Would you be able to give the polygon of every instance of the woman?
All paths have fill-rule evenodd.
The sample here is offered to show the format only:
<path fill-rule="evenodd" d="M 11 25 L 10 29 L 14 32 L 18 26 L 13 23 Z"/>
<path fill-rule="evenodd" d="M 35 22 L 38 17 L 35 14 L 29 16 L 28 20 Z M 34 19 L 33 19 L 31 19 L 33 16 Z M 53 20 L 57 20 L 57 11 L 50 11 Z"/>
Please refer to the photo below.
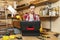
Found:
<path fill-rule="evenodd" d="M 40 19 L 39 15 L 35 14 L 34 9 L 35 11 L 35 6 L 34 5 L 30 5 L 30 7 L 28 8 L 30 8 L 28 13 L 26 13 L 23 17 L 25 21 L 40 21 Z"/>

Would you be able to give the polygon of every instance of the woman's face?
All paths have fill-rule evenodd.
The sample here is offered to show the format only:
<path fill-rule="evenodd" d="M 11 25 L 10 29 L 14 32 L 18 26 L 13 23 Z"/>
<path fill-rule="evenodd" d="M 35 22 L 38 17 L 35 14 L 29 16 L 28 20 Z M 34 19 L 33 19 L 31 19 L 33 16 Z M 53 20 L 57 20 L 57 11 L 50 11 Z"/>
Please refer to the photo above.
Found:
<path fill-rule="evenodd" d="M 30 9 L 31 12 L 34 12 L 35 8 L 35 6 L 31 6 Z"/>

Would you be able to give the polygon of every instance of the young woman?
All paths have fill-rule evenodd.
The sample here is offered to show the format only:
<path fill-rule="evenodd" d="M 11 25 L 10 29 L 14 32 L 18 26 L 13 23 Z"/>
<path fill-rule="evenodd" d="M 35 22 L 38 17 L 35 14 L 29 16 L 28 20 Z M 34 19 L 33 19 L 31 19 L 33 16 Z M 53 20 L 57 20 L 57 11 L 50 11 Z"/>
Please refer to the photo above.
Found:
<path fill-rule="evenodd" d="M 40 19 L 39 15 L 38 15 L 34 12 L 35 8 L 35 6 L 34 5 L 30 5 L 30 7 L 28 8 L 30 8 L 28 13 L 26 13 L 23 17 L 25 22 L 26 21 L 40 21 Z"/>

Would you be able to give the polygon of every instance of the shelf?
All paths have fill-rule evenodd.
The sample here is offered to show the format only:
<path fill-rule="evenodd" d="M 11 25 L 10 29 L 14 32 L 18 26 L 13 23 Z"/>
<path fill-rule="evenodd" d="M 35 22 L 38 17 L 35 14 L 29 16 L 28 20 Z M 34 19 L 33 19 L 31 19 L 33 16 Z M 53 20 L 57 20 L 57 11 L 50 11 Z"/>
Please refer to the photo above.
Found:
<path fill-rule="evenodd" d="M 45 5 L 45 3 L 49 0 L 42 0 L 38 1 L 31 1 L 30 4 L 39 5 L 37 4 L 43 5 L 41 4 Z"/>
<path fill-rule="evenodd" d="M 1 25 L 0 23 L 0 26 L 6 26 L 6 23 L 5 25 Z"/>
<path fill-rule="evenodd" d="M 17 19 L 15 18 L 9 17 L 6 19 Z"/>
<path fill-rule="evenodd" d="M 1 12 L 5 13 L 5 11 L 0 11 Z"/>
<path fill-rule="evenodd" d="M 34 4 L 32 3 L 29 4 L 29 5 L 20 7 L 18 7 L 22 5 L 18 5 L 16 9 L 18 11 L 26 9 L 30 8 L 29 7 L 30 4 Z M 36 6 L 44 3 L 45 5 L 46 1 L 38 1 L 40 2 L 34 3 L 35 6 L 36 4 Z"/>
<path fill-rule="evenodd" d="M 25 6 L 17 8 L 15 9 L 18 11 L 26 9 L 28 9 L 29 5 L 27 6 Z"/>
<path fill-rule="evenodd" d="M 6 20 L 5 16 L 0 16 L 0 19 L 5 19 Z M 13 18 L 11 17 L 7 17 L 7 19 L 11 19 Z M 15 17 L 13 19 L 17 19 Z"/>
<path fill-rule="evenodd" d="M 54 3 L 58 1 L 59 0 L 42 0 L 44 1 L 32 2 L 28 5 L 26 6 L 20 7 L 18 6 L 22 6 L 20 5 L 16 6 L 19 8 L 16 8 L 17 11 L 24 10 L 24 9 L 28 9 L 30 4 L 34 4 L 36 6 L 41 6 L 46 5 L 47 2 Z"/>
<path fill-rule="evenodd" d="M 0 24 L 0 26 L 6 26 L 6 23 L 1 21 Z"/>
<path fill-rule="evenodd" d="M 45 18 L 52 17 L 53 18 L 58 17 L 60 16 L 40 16 L 41 18 Z"/>
<path fill-rule="evenodd" d="M 40 16 L 40 18 L 42 21 L 49 20 L 52 18 L 52 20 L 55 20 L 60 16 L 56 15 L 58 16 Z"/>

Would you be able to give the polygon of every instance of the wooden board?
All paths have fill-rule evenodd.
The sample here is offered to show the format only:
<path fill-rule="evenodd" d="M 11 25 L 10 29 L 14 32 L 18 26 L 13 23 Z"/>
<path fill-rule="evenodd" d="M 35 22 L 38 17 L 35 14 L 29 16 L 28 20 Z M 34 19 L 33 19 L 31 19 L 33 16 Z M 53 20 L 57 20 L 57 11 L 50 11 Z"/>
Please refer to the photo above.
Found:
<path fill-rule="evenodd" d="M 42 40 L 37 38 L 38 37 L 31 36 L 33 37 L 26 36 L 22 38 L 24 39 L 22 40 Z M 51 36 L 51 38 L 46 38 L 46 40 L 58 40 L 55 36 Z"/>
<path fill-rule="evenodd" d="M 42 40 L 40 39 L 36 36 L 23 36 L 19 34 L 15 36 L 18 36 L 16 37 L 22 36 L 22 40 Z M 54 36 L 53 36 L 49 31 L 50 35 L 46 35 L 44 36 L 49 36 L 51 38 L 45 38 L 45 40 L 58 40 L 58 38 Z M 2 40 L 2 38 L 0 38 L 0 40 Z M 19 39 L 14 39 L 17 40 Z"/>
<path fill-rule="evenodd" d="M 22 38 L 24 39 L 22 40 L 41 40 L 33 36 L 28 37 L 30 36 L 26 36 Z"/>

